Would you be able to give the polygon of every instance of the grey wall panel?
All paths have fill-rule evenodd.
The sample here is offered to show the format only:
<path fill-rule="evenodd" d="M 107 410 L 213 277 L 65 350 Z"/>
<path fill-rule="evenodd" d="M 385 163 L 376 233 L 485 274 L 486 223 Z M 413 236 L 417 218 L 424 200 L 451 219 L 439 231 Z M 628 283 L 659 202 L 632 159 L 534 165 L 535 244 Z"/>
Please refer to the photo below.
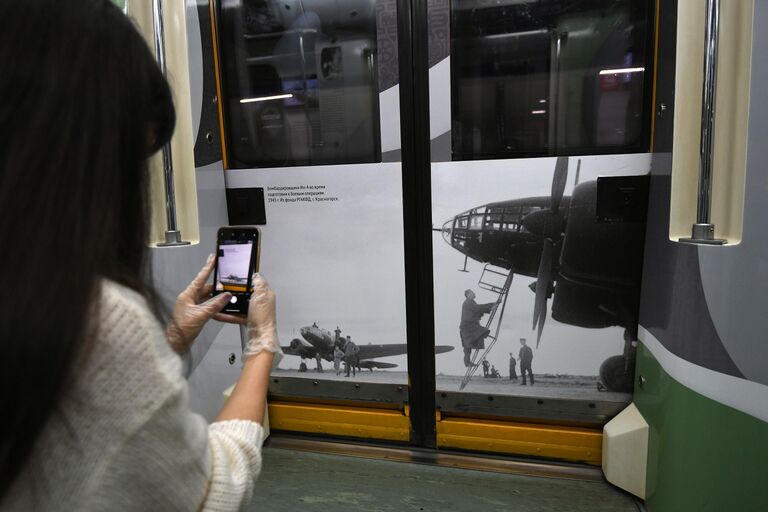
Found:
<path fill-rule="evenodd" d="M 701 366 L 730 375 L 741 377 L 741 373 L 731 359 L 719 337 L 709 312 L 701 281 L 698 254 L 699 247 L 671 242 L 668 237 L 671 159 L 668 155 L 654 155 L 650 193 L 640 312 L 640 324 L 653 334 L 669 351 L 686 360 Z"/>
<path fill-rule="evenodd" d="M 398 72 L 398 51 L 396 15 L 397 17 L 397 0 L 376 0 L 378 59 L 378 70 L 379 92 L 383 91 L 392 87 L 399 83 Z M 450 21 L 449 0 L 428 0 L 429 18 L 428 24 L 429 34 L 428 60 L 430 68 L 447 57 L 450 52 Z"/>
<path fill-rule="evenodd" d="M 768 50 L 768 32 L 764 24 L 755 23 L 754 29 L 749 128 L 747 159 L 746 189 L 742 243 L 731 247 L 712 248 L 702 247 L 699 251 L 699 259 L 702 272 L 702 285 L 714 324 L 727 351 L 747 379 L 768 385 L 768 344 L 765 337 L 768 332 L 768 317 L 765 300 L 768 281 L 768 231 L 765 224 L 768 214 L 768 173 L 765 166 L 768 161 L 768 87 L 768 59 L 764 58 Z M 754 21 L 768 19 L 768 1 L 755 3 Z"/>
<path fill-rule="evenodd" d="M 196 0 L 186 0 L 185 8 L 188 40 L 188 57 L 190 80 L 190 90 L 193 137 L 197 139 L 200 126 L 203 90 L 203 82 L 202 78 L 203 72 L 202 43 L 200 31 L 200 21 L 198 17 L 198 6 Z"/>
<path fill-rule="evenodd" d="M 741 244 L 716 248 L 692 246 L 669 241 L 669 228 L 672 136 L 674 116 L 674 50 L 675 44 L 676 2 L 662 3 L 660 29 L 655 150 L 653 161 L 640 322 L 668 351 L 689 362 L 714 371 L 768 385 L 768 346 L 765 342 L 765 334 L 768 329 L 768 317 L 765 313 L 765 287 L 768 282 L 768 240 L 765 235 L 764 219 L 768 216 L 768 175 L 765 171 L 768 149 L 765 142 L 768 131 L 768 61 L 763 57 L 768 49 L 768 29 L 756 22 L 754 29 L 749 131 L 744 230 Z M 768 1 L 757 1 L 754 20 L 768 18 Z M 662 113 L 657 109 L 662 102 L 668 108 Z"/>
<path fill-rule="evenodd" d="M 432 67 L 450 55 L 450 9 L 449 0 L 428 0 L 428 57 L 429 67 Z"/>
<path fill-rule="evenodd" d="M 165 248 L 151 248 L 151 254 L 155 286 L 171 310 L 176 297 L 189 283 L 205 263 L 207 256 L 215 252 L 216 231 L 221 226 L 227 224 L 227 216 L 223 170 L 220 163 L 198 169 L 196 173 L 201 243 L 194 245 Z M 219 322 L 209 322 L 191 349 L 188 359 L 188 367 L 191 372 L 200 364 L 222 327 Z"/>
<path fill-rule="evenodd" d="M 209 165 L 222 159 L 221 145 L 221 137 L 218 114 L 218 97 L 217 97 L 210 11 L 208 0 L 187 0 L 187 22 L 189 34 L 189 57 L 191 88 L 193 104 L 192 108 L 195 131 L 195 162 L 196 168 Z"/>
<path fill-rule="evenodd" d="M 376 5 L 377 51 L 378 79 L 379 93 L 399 83 L 398 65 L 399 67 L 397 32 L 397 0 L 377 0 Z"/>

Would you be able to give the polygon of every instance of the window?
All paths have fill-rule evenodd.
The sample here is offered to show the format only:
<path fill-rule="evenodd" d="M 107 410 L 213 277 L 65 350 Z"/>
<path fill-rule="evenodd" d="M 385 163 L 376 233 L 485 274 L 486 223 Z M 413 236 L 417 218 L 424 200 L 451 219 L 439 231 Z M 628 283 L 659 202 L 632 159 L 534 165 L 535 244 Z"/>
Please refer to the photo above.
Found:
<path fill-rule="evenodd" d="M 505 2 L 490 2 L 483 0 L 452 0 L 451 30 L 452 104 L 452 147 L 454 160 L 641 151 L 647 150 L 649 125 L 647 84 L 651 61 L 649 38 L 650 2 L 635 0 L 548 0 Z"/>
<path fill-rule="evenodd" d="M 221 24 L 222 58 L 226 101 L 225 108 L 232 167 L 265 167 L 373 162 L 380 160 L 378 93 L 376 85 L 376 25 L 374 0 L 354 0 L 346 3 L 303 0 L 223 0 Z"/>

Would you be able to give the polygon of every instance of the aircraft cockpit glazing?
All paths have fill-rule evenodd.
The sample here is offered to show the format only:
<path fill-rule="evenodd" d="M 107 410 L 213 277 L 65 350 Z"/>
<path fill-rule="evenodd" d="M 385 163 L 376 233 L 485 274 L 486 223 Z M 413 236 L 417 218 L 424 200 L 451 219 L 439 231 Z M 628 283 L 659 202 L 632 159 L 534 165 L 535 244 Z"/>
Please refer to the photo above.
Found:
<path fill-rule="evenodd" d="M 511 234 L 517 234 L 525 236 L 530 234 L 523 223 L 522 219 L 531 213 L 543 209 L 539 206 L 517 205 L 489 205 L 466 211 L 445 222 L 441 230 L 443 238 L 448 244 L 466 254 L 469 252 L 467 246 L 471 240 L 480 239 L 486 234 L 492 237 L 498 233 Z"/>

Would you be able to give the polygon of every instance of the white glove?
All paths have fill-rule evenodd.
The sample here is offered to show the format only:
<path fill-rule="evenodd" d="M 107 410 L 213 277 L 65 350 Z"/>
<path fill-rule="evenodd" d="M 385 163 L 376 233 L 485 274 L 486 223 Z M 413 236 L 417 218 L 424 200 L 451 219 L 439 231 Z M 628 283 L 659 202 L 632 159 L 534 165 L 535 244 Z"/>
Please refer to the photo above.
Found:
<path fill-rule="evenodd" d="M 260 353 L 265 350 L 274 353 L 281 353 L 277 332 L 276 315 L 276 296 L 265 279 L 260 274 L 255 273 L 252 278 L 252 290 L 247 319 L 247 328 L 248 338 L 243 353 L 243 359 Z"/>
<path fill-rule="evenodd" d="M 215 262 L 212 254 L 208 259 L 206 264 L 186 289 L 178 296 L 174 307 L 172 319 L 166 331 L 168 340 L 172 348 L 179 354 L 187 352 L 192 343 L 209 320 L 217 315 L 230 299 L 231 295 L 227 293 L 210 298 L 214 286 L 206 283 Z"/>

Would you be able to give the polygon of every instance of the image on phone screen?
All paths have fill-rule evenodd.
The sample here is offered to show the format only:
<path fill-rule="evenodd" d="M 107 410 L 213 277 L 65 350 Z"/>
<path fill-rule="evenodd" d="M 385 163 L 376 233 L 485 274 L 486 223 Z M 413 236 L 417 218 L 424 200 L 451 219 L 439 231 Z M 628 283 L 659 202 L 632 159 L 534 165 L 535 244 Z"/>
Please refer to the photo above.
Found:
<path fill-rule="evenodd" d="M 252 258 L 253 244 L 253 240 L 223 240 L 219 245 L 218 252 L 217 273 L 215 287 L 215 291 L 222 292 L 243 293 L 247 292 L 250 285 L 249 280 L 250 265 Z"/>

